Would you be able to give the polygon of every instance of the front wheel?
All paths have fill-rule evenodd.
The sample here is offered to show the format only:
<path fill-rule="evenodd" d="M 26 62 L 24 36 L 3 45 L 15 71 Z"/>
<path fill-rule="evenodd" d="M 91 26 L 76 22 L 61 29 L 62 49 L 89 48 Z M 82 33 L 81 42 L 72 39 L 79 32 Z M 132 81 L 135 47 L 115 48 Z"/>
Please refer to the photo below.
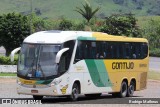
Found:
<path fill-rule="evenodd" d="M 121 89 L 119 93 L 119 97 L 123 98 L 126 97 L 127 93 L 128 90 L 126 89 L 128 89 L 127 84 L 124 80 L 121 85 Z"/>
<path fill-rule="evenodd" d="M 43 96 L 41 96 L 33 95 L 34 100 L 42 100 L 43 98 Z"/>
<path fill-rule="evenodd" d="M 70 97 L 72 101 L 76 101 L 78 98 L 78 96 L 80 92 L 79 86 L 75 83 L 74 84 L 72 88 L 72 93 Z"/>

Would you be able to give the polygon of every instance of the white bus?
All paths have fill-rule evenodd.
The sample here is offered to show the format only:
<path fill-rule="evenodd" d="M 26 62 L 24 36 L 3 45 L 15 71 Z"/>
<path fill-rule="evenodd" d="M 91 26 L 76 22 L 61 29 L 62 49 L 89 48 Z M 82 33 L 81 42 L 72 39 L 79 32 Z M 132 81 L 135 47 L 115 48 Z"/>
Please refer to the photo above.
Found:
<path fill-rule="evenodd" d="M 17 73 L 17 90 L 18 94 L 34 95 L 33 96 L 34 99 L 41 99 L 45 96 L 70 96 L 71 99 L 75 101 L 80 94 L 96 97 L 101 95 L 101 93 L 109 93 L 115 96 L 124 97 L 129 96 L 133 96 L 134 91 L 142 90 L 146 88 L 147 79 L 148 63 L 149 56 L 148 55 L 148 41 L 143 38 L 134 38 L 122 36 L 114 36 L 103 33 L 97 32 L 71 31 L 42 31 L 33 34 L 25 38 L 21 47 L 16 49 L 12 51 L 11 56 L 12 61 L 15 53 L 20 50 Z"/>

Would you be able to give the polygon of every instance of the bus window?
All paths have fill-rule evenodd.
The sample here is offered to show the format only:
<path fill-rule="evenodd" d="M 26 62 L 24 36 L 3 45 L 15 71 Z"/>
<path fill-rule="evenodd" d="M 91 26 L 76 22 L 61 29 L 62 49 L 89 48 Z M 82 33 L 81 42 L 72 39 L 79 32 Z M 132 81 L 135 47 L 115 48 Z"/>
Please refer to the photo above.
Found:
<path fill-rule="evenodd" d="M 93 59 L 97 58 L 96 57 L 96 52 L 97 54 L 96 47 L 96 42 L 91 42 L 91 46 L 89 51 L 90 53 L 90 55 L 89 56 Z"/>
<path fill-rule="evenodd" d="M 74 63 L 78 62 L 80 60 L 89 58 L 89 52 L 91 49 L 90 50 L 91 45 L 90 47 L 90 42 L 86 41 L 78 41 L 78 43 L 76 51 L 75 59 Z"/>
<path fill-rule="evenodd" d="M 132 43 L 131 48 L 131 57 L 132 59 L 136 59 L 137 57 L 136 51 L 136 47 L 135 43 Z"/>
<path fill-rule="evenodd" d="M 122 42 L 119 42 L 118 46 L 116 47 L 119 48 L 119 52 L 118 50 L 119 54 L 119 59 L 123 59 L 124 57 L 124 53 L 123 49 L 124 47 Z"/>
<path fill-rule="evenodd" d="M 96 55 L 96 59 L 104 59 L 105 55 L 104 57 L 104 47 L 103 42 L 98 41 L 97 44 L 97 48 L 96 46 L 97 51 Z"/>
<path fill-rule="evenodd" d="M 142 43 L 141 46 L 141 58 L 146 58 L 148 54 L 148 45 L 146 43 Z"/>
<path fill-rule="evenodd" d="M 140 43 L 135 43 L 135 48 L 136 58 L 139 59 L 141 58 L 141 52 L 140 47 L 141 49 Z"/>
<path fill-rule="evenodd" d="M 120 43 L 117 43 L 116 48 L 116 58 L 119 59 L 120 59 L 120 54 L 123 54 L 120 52 L 121 48 Z"/>
<path fill-rule="evenodd" d="M 75 59 L 76 60 L 78 60 L 74 62 L 78 62 L 77 61 L 82 59 L 82 42 L 80 41 L 78 41 L 76 52 Z"/>
<path fill-rule="evenodd" d="M 112 46 L 111 42 L 109 42 L 107 52 L 108 53 L 107 56 L 108 59 L 112 59 L 113 57 L 113 53 L 114 55 L 113 50 L 113 44 Z"/>
<path fill-rule="evenodd" d="M 117 54 L 118 51 L 117 46 L 118 44 L 117 43 L 113 43 L 112 47 L 113 46 L 112 52 L 113 50 L 112 54 L 113 54 L 112 58 L 117 58 L 118 56 L 117 57 L 118 52 Z"/>
<path fill-rule="evenodd" d="M 68 70 L 70 63 L 73 51 L 75 43 L 75 41 L 73 40 L 69 41 L 68 41 L 63 44 L 64 49 L 65 48 L 69 48 L 69 50 L 62 54 L 62 56 L 60 60 L 61 60 L 59 66 L 60 64 L 59 69 L 59 71 L 64 72 Z"/>
<path fill-rule="evenodd" d="M 124 58 L 126 59 L 130 59 L 131 54 L 130 56 L 131 53 L 131 50 L 130 43 L 124 43 L 124 52 L 125 54 Z"/>

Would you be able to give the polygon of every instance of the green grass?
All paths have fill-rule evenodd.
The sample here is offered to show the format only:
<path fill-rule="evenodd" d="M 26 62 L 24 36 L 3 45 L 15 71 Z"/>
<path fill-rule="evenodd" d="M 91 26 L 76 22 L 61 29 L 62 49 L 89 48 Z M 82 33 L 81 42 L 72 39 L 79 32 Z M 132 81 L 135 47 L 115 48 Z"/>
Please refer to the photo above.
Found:
<path fill-rule="evenodd" d="M 0 73 L 0 76 L 17 76 L 17 74 L 15 73 Z"/>
<path fill-rule="evenodd" d="M 158 72 L 153 71 L 149 71 L 148 74 L 148 79 L 159 80 L 160 80 L 160 73 Z"/>

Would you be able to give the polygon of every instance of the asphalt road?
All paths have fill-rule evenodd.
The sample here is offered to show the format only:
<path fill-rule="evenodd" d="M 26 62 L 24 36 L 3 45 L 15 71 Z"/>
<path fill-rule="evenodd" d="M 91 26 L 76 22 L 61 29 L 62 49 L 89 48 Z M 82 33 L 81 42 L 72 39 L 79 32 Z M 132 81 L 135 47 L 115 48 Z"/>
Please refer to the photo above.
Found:
<path fill-rule="evenodd" d="M 160 98 L 160 86 L 160 81 L 158 81 L 148 80 L 147 87 L 147 89 L 140 91 L 136 91 L 132 99 L 130 98 L 115 98 L 108 94 L 104 93 L 103 94 L 101 97 L 97 98 L 88 98 L 83 96 L 85 95 L 81 95 L 78 101 L 77 102 L 73 102 L 68 99 L 64 97 L 46 97 L 42 100 L 42 104 L 113 104 L 122 103 L 126 104 L 131 99 L 132 101 L 134 97 L 136 99 L 138 98 Z M 2 79 L 1 77 L 0 82 L 0 98 L 14 98 L 16 100 L 33 100 L 31 95 L 18 95 L 16 91 L 16 79 Z M 160 101 L 160 99 L 159 99 L 159 103 Z"/>
<path fill-rule="evenodd" d="M 158 57 L 150 57 L 149 63 L 149 67 L 150 71 L 153 71 L 160 72 L 160 58 Z"/>

